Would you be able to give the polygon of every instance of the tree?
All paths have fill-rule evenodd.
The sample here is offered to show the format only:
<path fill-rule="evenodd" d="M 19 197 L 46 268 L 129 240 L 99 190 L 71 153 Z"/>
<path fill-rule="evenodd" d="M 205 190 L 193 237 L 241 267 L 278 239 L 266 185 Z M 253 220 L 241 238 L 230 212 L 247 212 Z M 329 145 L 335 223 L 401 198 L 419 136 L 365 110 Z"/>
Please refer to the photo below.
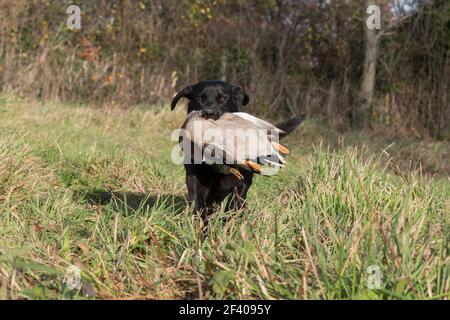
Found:
<path fill-rule="evenodd" d="M 369 15 L 365 20 L 365 34 L 364 38 L 365 44 L 365 56 L 363 64 L 363 69 L 361 81 L 360 94 L 361 101 L 358 120 L 363 120 L 366 124 L 372 107 L 375 88 L 377 63 L 379 54 L 379 47 L 380 39 L 385 36 L 391 34 L 392 30 L 409 18 L 409 15 L 398 16 L 391 13 L 392 6 L 389 1 L 382 1 L 364 0 L 364 12 Z M 389 21 L 385 23 L 383 28 L 381 22 L 382 13 L 386 17 L 383 21 Z"/>

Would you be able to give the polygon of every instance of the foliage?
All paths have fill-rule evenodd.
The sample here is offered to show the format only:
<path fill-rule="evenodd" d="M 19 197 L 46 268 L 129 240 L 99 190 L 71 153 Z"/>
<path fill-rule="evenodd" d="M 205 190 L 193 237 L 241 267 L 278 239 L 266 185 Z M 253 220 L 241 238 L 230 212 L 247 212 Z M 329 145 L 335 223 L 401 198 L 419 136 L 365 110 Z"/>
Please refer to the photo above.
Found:
<path fill-rule="evenodd" d="M 134 103 L 164 104 L 184 85 L 205 79 L 218 78 L 237 83 L 246 88 L 253 99 L 248 110 L 264 116 L 284 116 L 294 113 L 326 116 L 330 124 L 339 129 L 347 129 L 357 122 L 355 111 L 359 102 L 358 92 L 364 55 L 364 13 L 362 1 L 259 1 L 197 0 L 85 1 L 80 3 L 82 14 L 82 29 L 78 32 L 67 30 L 65 9 L 71 2 L 67 0 L 2 1 L 0 16 L 0 90 L 40 99 L 55 99 L 67 101 Z M 448 137 L 449 107 L 449 1 L 417 1 L 416 9 L 405 23 L 391 31 L 391 35 L 382 42 L 373 112 L 366 120 L 374 126 L 382 126 L 400 134 L 431 135 L 439 138 Z M 382 1 L 385 8 L 383 18 L 386 22 L 392 17 L 386 1 Z"/>

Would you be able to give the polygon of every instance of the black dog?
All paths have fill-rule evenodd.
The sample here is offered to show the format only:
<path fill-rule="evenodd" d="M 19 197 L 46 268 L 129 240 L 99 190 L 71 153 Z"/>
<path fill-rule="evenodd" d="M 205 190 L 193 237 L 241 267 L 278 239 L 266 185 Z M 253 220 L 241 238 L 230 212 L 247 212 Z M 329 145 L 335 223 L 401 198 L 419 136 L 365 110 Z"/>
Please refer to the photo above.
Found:
<path fill-rule="evenodd" d="M 227 175 L 219 173 L 209 165 L 203 163 L 201 164 L 185 164 L 186 176 L 186 181 L 188 192 L 188 201 L 194 201 L 196 213 L 201 214 L 204 221 L 212 211 L 214 204 L 222 202 L 227 196 L 231 195 L 230 201 L 227 204 L 227 210 L 238 210 L 244 208 L 247 193 L 252 183 L 253 173 L 246 170 L 239 170 L 244 178 L 243 181 L 233 175 Z M 242 106 L 248 105 L 249 100 L 249 96 L 241 87 L 232 85 L 223 81 L 214 80 L 200 82 L 192 86 L 185 87 L 173 98 L 170 109 L 174 109 L 179 99 L 183 97 L 189 99 L 188 108 L 188 113 L 194 110 L 199 110 L 203 116 L 217 120 L 222 114 L 227 113 L 238 112 Z M 300 123 L 303 119 L 297 117 L 276 125 L 287 134 L 294 130 Z"/>

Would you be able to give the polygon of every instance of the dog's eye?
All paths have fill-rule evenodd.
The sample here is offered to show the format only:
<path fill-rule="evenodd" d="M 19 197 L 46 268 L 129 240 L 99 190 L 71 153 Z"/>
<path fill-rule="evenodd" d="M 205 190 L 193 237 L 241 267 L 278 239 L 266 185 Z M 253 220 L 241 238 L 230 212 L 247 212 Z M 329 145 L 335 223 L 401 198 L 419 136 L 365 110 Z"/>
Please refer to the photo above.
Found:
<path fill-rule="evenodd" d="M 223 96 L 218 96 L 216 99 L 217 103 L 223 103 L 225 101 L 225 97 Z"/>
<path fill-rule="evenodd" d="M 206 95 L 202 94 L 200 97 L 200 101 L 203 102 L 205 102 L 207 99 Z"/>

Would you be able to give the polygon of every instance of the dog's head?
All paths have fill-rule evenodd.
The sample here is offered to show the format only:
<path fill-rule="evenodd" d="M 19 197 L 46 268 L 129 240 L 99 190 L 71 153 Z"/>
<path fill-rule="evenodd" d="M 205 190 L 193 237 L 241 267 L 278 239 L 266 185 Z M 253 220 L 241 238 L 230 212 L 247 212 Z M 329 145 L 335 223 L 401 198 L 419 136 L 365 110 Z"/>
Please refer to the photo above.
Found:
<path fill-rule="evenodd" d="M 241 87 L 232 85 L 226 82 L 217 80 L 210 80 L 206 81 L 203 81 L 191 86 L 186 87 L 176 94 L 171 103 L 171 109 L 174 109 L 179 99 L 183 97 L 189 99 L 188 108 L 188 113 L 194 110 L 200 111 L 205 118 L 211 118 L 217 120 L 223 113 L 238 112 L 241 105 L 244 106 L 249 103 L 249 96 Z"/>

